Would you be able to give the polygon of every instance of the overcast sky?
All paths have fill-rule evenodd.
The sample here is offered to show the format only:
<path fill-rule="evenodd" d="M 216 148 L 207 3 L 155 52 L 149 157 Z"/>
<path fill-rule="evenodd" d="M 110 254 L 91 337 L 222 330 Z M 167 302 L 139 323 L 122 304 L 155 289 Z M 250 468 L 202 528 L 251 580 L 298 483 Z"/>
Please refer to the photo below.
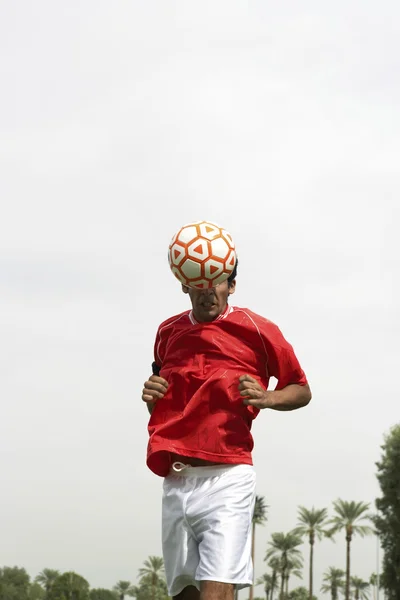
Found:
<path fill-rule="evenodd" d="M 33 577 L 45 567 L 79 572 L 95 587 L 111 587 L 119 579 L 135 580 L 139 568 L 148 555 L 160 555 L 160 505 L 162 481 L 145 467 L 147 412 L 140 398 L 143 381 L 149 376 L 155 332 L 160 321 L 189 307 L 167 265 L 167 246 L 179 226 L 197 219 L 215 220 L 230 231 L 236 243 L 240 264 L 234 305 L 245 306 L 276 322 L 296 350 L 314 393 L 310 407 L 290 414 L 262 412 L 254 425 L 258 492 L 270 504 L 268 525 L 257 532 L 256 576 L 265 572 L 263 559 L 271 531 L 287 531 L 296 524 L 297 505 L 329 507 L 336 498 L 373 502 L 379 492 L 374 471 L 384 433 L 400 418 L 397 384 L 399 320 L 400 68 L 400 9 L 397 1 L 281 1 L 277 9 L 262 1 L 69 0 L 8 1 L 0 4 L 0 205 L 0 398 L 0 565 L 23 565 Z M 327 566 L 345 567 L 345 540 L 318 544 L 315 557 L 316 591 Z M 353 574 L 366 578 L 376 569 L 376 542 L 373 538 L 353 543 Z"/>

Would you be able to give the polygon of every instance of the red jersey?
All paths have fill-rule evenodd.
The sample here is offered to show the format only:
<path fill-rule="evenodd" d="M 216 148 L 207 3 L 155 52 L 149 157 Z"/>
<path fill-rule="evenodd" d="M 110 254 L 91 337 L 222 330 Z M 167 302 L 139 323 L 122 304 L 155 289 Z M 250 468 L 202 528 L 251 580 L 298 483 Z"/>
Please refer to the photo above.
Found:
<path fill-rule="evenodd" d="M 148 429 L 150 437 L 147 454 L 147 465 L 158 476 L 167 476 L 170 468 L 170 453 L 216 462 L 234 464 L 252 464 L 253 439 L 251 433 L 252 422 L 259 412 L 258 408 L 244 405 L 238 389 L 240 376 L 247 374 L 253 377 L 266 389 L 272 375 L 279 381 L 275 389 L 281 389 L 290 384 L 306 385 L 307 380 L 290 344 L 286 341 L 278 327 L 270 321 L 244 308 L 227 306 L 226 310 L 215 321 L 198 323 L 195 319 L 192 311 L 186 311 L 167 320 L 158 327 L 154 351 L 155 364 L 160 368 L 160 376 L 168 381 L 168 390 L 164 397 L 156 402 L 150 418 Z"/>

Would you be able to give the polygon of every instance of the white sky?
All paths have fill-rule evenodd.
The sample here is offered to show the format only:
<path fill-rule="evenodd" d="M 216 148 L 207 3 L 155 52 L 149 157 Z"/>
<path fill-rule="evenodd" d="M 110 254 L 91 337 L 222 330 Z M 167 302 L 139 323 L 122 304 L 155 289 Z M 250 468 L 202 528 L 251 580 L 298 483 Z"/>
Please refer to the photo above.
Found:
<path fill-rule="evenodd" d="M 0 202 L 0 370 L 1 419 L 0 424 L 0 565 L 23 565 L 33 577 L 45 567 L 78 571 L 95 587 L 111 587 L 119 579 L 135 580 L 139 566 L 149 554 L 161 555 L 159 513 L 162 482 L 145 467 L 147 412 L 140 399 L 141 386 L 150 372 L 154 336 L 159 322 L 189 306 L 167 266 L 166 249 L 174 231 L 186 222 L 205 218 L 223 224 L 235 238 L 240 260 L 236 303 L 276 321 L 296 350 L 315 394 L 309 408 L 290 414 L 261 413 L 254 427 L 258 491 L 270 505 L 269 524 L 257 531 L 256 575 L 264 573 L 263 559 L 270 532 L 291 529 L 296 523 L 296 505 L 328 507 L 335 498 L 373 502 L 378 492 L 374 469 L 384 432 L 400 418 L 395 385 L 399 359 L 399 245 L 398 233 L 400 178 L 400 8 L 396 1 L 279 2 L 279 10 L 262 1 L 77 1 L 19 1 L 0 4 Z M 315 551 L 316 591 L 327 566 L 344 567 L 344 536 L 334 544 L 325 540 Z M 366 579 L 376 568 L 374 539 L 354 542 L 353 573 Z"/>

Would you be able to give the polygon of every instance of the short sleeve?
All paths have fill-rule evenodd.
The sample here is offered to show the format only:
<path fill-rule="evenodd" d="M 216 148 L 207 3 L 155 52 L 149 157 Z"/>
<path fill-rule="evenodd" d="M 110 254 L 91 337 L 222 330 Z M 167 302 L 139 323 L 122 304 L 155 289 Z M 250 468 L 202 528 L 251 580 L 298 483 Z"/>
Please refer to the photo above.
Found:
<path fill-rule="evenodd" d="M 277 380 L 277 384 L 275 389 L 279 390 L 291 384 L 303 385 L 307 385 L 307 378 L 299 362 L 292 346 L 285 338 L 279 328 L 273 323 L 263 319 L 260 329 L 267 353 L 267 365 L 269 376 L 274 376 Z"/>
<path fill-rule="evenodd" d="M 158 375 L 161 369 L 162 365 L 162 359 L 160 355 L 162 352 L 161 343 L 160 328 L 158 328 L 154 344 L 154 360 L 152 364 L 152 368 L 153 372 L 154 375 Z"/>

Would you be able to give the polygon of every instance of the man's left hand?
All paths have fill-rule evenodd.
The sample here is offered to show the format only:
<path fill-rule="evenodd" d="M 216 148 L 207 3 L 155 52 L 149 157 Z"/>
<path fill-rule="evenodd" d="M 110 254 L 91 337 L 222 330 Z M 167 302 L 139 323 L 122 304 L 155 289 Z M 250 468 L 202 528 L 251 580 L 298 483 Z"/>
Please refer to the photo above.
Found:
<path fill-rule="evenodd" d="M 244 375 L 239 378 L 239 384 L 238 388 L 243 399 L 243 403 L 246 405 L 252 405 L 259 409 L 271 408 L 273 404 L 271 395 L 275 392 L 266 390 L 253 378 L 249 375 Z"/>

